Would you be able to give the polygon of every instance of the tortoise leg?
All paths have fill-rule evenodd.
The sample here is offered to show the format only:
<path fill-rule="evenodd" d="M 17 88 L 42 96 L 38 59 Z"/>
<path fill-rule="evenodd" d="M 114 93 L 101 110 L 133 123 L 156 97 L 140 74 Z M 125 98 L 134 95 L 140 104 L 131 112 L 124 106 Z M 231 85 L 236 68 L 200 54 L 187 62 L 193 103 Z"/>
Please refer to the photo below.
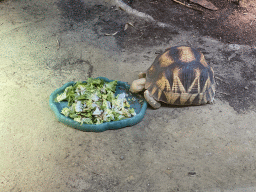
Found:
<path fill-rule="evenodd" d="M 155 109 L 157 109 L 161 107 L 161 103 L 155 100 L 150 94 L 148 90 L 147 89 L 144 93 L 144 97 L 149 104 Z"/>
<path fill-rule="evenodd" d="M 146 79 L 144 78 L 139 78 L 141 79 L 134 80 L 132 83 L 131 88 L 130 86 L 130 91 L 133 93 L 137 93 L 141 91 L 145 88 Z"/>
<path fill-rule="evenodd" d="M 146 78 L 146 72 L 140 72 L 138 75 L 139 79 L 144 78 Z"/>

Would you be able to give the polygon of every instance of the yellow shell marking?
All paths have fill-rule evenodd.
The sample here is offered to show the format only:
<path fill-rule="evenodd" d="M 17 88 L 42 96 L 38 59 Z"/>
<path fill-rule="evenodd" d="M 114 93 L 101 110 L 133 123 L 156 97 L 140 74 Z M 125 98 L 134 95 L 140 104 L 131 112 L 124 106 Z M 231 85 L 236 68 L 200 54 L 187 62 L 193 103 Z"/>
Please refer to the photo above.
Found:
<path fill-rule="evenodd" d="M 192 61 L 195 60 L 194 54 L 193 53 L 190 47 L 187 47 L 184 46 L 176 48 L 178 49 L 180 53 L 179 52 L 180 61 L 185 62 L 187 63 Z"/>
<path fill-rule="evenodd" d="M 175 68 L 173 71 L 173 79 L 172 92 L 176 93 L 180 90 L 181 93 L 187 92 L 186 91 L 180 80 L 179 75 L 179 70 L 180 70 L 179 68 Z"/>
<path fill-rule="evenodd" d="M 152 95 L 156 92 L 157 88 L 158 87 L 154 86 L 153 87 L 151 91 L 151 95 Z"/>
<path fill-rule="evenodd" d="M 187 93 L 181 93 L 180 100 L 180 104 L 183 105 L 184 105 L 186 101 L 190 98 L 191 95 Z"/>
<path fill-rule="evenodd" d="M 203 100 L 204 93 L 200 93 L 199 96 L 199 104 L 202 103 L 202 98 Z"/>
<path fill-rule="evenodd" d="M 201 64 L 203 64 L 203 66 L 208 67 L 208 65 L 205 59 L 203 54 L 201 54 L 200 61 Z"/>
<path fill-rule="evenodd" d="M 169 51 L 166 51 L 159 59 L 160 66 L 162 67 L 166 67 L 174 63 L 174 62 L 173 58 L 169 55 Z"/>
<path fill-rule="evenodd" d="M 159 101 L 162 93 L 162 90 L 158 89 L 158 99 Z"/>
<path fill-rule="evenodd" d="M 150 74 L 153 74 L 155 71 L 155 69 L 153 65 L 148 69 L 148 73 Z"/>
<path fill-rule="evenodd" d="M 180 94 L 179 93 L 167 92 L 163 92 L 165 95 L 167 99 L 167 103 L 170 104 L 174 104 L 174 103 L 180 96 Z"/>
<path fill-rule="evenodd" d="M 159 88 L 160 90 L 164 90 L 164 88 L 166 88 L 168 92 L 169 91 L 171 90 L 169 82 L 166 78 L 165 75 L 165 73 L 163 72 L 160 77 L 156 82 L 156 84 Z"/>
<path fill-rule="evenodd" d="M 196 94 L 192 94 L 190 98 L 190 105 L 198 95 L 197 92 Z"/>
<path fill-rule="evenodd" d="M 206 93 L 204 93 L 203 100 L 202 98 L 201 105 L 203 103 L 207 103 Z M 202 103 L 202 101 L 203 101 L 203 102 Z"/>
<path fill-rule="evenodd" d="M 191 92 L 192 89 L 197 89 L 198 94 L 200 91 L 200 72 L 199 68 L 196 69 L 194 69 L 195 73 L 196 73 L 195 78 L 188 90 L 188 92 Z"/>

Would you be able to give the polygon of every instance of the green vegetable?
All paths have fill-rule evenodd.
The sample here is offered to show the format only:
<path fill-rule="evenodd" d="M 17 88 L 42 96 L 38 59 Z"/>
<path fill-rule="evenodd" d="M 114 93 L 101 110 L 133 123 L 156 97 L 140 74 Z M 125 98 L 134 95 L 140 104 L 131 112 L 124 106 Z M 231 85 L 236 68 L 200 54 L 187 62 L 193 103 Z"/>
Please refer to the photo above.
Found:
<path fill-rule="evenodd" d="M 75 85 L 67 87 L 62 94 L 58 95 L 55 100 L 57 102 L 68 101 L 68 107 L 62 109 L 61 113 L 66 116 L 69 117 L 82 124 L 100 124 L 105 122 L 116 121 L 131 117 L 136 115 L 136 114 L 133 108 L 130 108 L 130 105 L 127 100 L 124 93 L 115 96 L 117 81 L 107 82 L 101 79 L 97 79 L 89 78 L 86 83 L 76 82 Z"/>

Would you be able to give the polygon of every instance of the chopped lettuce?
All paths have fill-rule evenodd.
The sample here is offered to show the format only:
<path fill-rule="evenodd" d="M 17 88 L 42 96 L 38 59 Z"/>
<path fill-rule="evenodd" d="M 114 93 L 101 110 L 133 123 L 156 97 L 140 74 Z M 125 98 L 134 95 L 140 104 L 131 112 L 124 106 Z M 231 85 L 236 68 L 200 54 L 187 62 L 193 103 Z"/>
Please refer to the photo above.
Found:
<path fill-rule="evenodd" d="M 126 97 L 128 95 L 124 93 L 115 96 L 117 81 L 107 82 L 101 79 L 97 79 L 89 78 L 86 83 L 76 82 L 75 85 L 67 87 L 62 94 L 58 95 L 55 100 L 57 102 L 68 101 L 68 107 L 62 109 L 61 113 L 66 116 L 69 117 L 82 124 L 100 124 L 105 122 L 116 121 L 131 117 L 136 115 L 135 111 L 132 107 L 131 109 Z"/>
<path fill-rule="evenodd" d="M 63 115 L 68 116 L 69 116 L 70 112 L 70 109 L 68 108 L 63 108 L 61 112 Z"/>
<path fill-rule="evenodd" d="M 108 92 L 115 92 L 116 87 L 117 83 L 117 81 L 114 81 L 110 82 L 106 84 L 105 85 L 105 90 Z"/>

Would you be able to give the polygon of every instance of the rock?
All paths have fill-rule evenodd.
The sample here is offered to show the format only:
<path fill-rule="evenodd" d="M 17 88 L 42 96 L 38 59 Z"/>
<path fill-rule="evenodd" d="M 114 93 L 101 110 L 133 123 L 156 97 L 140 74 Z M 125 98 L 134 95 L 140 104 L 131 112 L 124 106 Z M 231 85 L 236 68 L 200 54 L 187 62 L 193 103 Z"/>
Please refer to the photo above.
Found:
<path fill-rule="evenodd" d="M 236 44 L 230 44 L 229 47 L 229 49 L 234 50 L 235 50 L 235 51 L 240 49 L 240 45 Z"/>

